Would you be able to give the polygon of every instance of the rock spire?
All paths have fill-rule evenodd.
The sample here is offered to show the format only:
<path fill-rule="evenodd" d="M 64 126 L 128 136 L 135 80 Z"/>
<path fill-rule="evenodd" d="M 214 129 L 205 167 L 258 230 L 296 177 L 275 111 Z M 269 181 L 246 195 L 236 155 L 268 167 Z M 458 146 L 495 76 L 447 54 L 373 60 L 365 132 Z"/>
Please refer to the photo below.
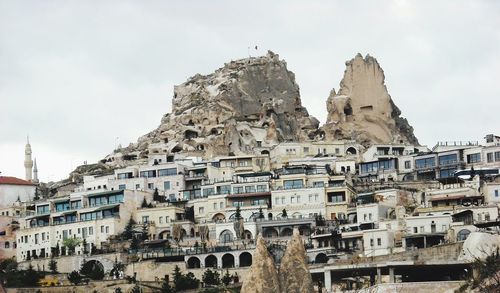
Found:
<path fill-rule="evenodd" d="M 279 273 L 281 288 L 283 293 L 308 293 L 313 292 L 313 285 L 311 276 L 306 259 L 306 254 L 302 239 L 298 229 L 294 229 L 292 239 L 288 242 L 286 250 L 281 262 Z"/>
<path fill-rule="evenodd" d="M 253 258 L 253 262 L 241 289 L 240 293 L 273 293 L 282 292 L 280 287 L 278 274 L 273 260 L 268 251 L 264 240 L 260 234 L 257 236 L 257 243 Z"/>
<path fill-rule="evenodd" d="M 326 124 L 322 127 L 325 132 L 327 139 L 352 139 L 366 146 L 376 143 L 410 143 L 418 145 L 418 141 L 413 133 L 413 129 L 404 118 L 400 117 L 401 112 L 392 100 L 386 88 L 384 72 L 375 58 L 368 55 L 364 58 L 359 54 L 351 60 L 346 62 L 346 69 L 338 93 L 332 90 L 327 100 L 327 106 L 328 114 Z"/>

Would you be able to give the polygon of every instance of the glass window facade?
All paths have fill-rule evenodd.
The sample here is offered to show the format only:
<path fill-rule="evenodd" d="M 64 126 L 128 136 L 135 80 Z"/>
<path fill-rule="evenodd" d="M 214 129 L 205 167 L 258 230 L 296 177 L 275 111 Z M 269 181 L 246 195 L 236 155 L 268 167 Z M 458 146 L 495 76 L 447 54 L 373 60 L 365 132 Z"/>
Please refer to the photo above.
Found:
<path fill-rule="evenodd" d="M 481 154 L 479 153 L 474 153 L 476 154 L 471 154 L 467 155 L 467 163 L 476 163 L 481 161 Z"/>
<path fill-rule="evenodd" d="M 49 213 L 49 205 L 47 204 L 48 205 L 38 206 L 37 209 L 37 214 L 45 214 Z"/>
<path fill-rule="evenodd" d="M 301 179 L 297 179 L 295 180 L 286 180 L 283 182 L 284 188 L 285 189 L 294 189 L 303 188 L 303 180 Z"/>
<path fill-rule="evenodd" d="M 438 161 L 440 166 L 448 165 L 457 164 L 458 160 L 458 155 L 456 154 L 449 154 L 447 155 L 443 155 L 438 157 Z"/>
<path fill-rule="evenodd" d="M 58 212 L 65 211 L 70 209 L 70 203 L 68 202 L 58 202 L 60 203 L 55 203 L 55 208 L 57 213 Z"/>
<path fill-rule="evenodd" d="M 162 169 L 158 170 L 158 175 L 159 177 L 164 176 L 170 176 L 177 175 L 177 168 L 169 168 L 167 169 Z"/>
<path fill-rule="evenodd" d="M 417 159 L 415 161 L 415 168 L 418 169 L 434 168 L 436 166 L 435 157 L 429 157 L 431 158 L 427 158 Z"/>
<path fill-rule="evenodd" d="M 156 170 L 151 170 L 147 171 L 141 171 L 140 173 L 140 177 L 147 178 L 157 177 L 156 176 Z"/>

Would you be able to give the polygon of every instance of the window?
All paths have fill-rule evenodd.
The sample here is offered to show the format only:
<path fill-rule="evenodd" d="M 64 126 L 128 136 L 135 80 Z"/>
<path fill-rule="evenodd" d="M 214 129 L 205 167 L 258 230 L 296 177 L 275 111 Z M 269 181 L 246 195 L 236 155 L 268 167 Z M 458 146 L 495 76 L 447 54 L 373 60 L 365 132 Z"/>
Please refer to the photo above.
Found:
<path fill-rule="evenodd" d="M 367 214 L 364 214 L 364 217 L 363 217 L 366 222 L 367 219 Z"/>
<path fill-rule="evenodd" d="M 295 203 L 295 196 L 292 196 L 291 199 L 291 203 Z"/>
<path fill-rule="evenodd" d="M 150 189 L 150 190 L 154 189 L 154 183 L 148 183 L 148 189 Z"/>
<path fill-rule="evenodd" d="M 313 187 L 324 187 L 324 183 L 323 181 L 319 181 L 317 182 L 313 182 Z"/>
<path fill-rule="evenodd" d="M 481 160 L 481 154 L 479 153 L 473 153 L 475 154 L 471 154 L 467 155 L 467 162 L 468 164 L 480 162 Z"/>
<path fill-rule="evenodd" d="M 496 162 L 500 161 L 500 150 L 499 152 L 495 152 L 494 156 L 495 158 L 495 159 Z"/>
<path fill-rule="evenodd" d="M 142 222 L 144 223 L 148 223 L 149 221 L 149 216 L 142 216 Z"/>
<path fill-rule="evenodd" d="M 164 181 L 164 190 L 169 190 L 171 188 L 170 181 Z"/>
<path fill-rule="evenodd" d="M 411 162 L 412 161 L 408 160 L 404 162 L 404 168 L 406 169 L 410 169 L 411 167 Z"/>
<path fill-rule="evenodd" d="M 49 205 L 44 205 L 42 206 L 38 206 L 37 209 L 37 214 L 44 214 L 49 213 Z"/>
<path fill-rule="evenodd" d="M 457 154 L 450 154 L 446 155 L 443 155 L 438 157 L 439 165 L 441 166 L 445 165 L 449 165 L 456 164 L 458 160 L 457 158 L 458 158 Z"/>
<path fill-rule="evenodd" d="M 93 227 L 89 227 L 88 229 L 88 233 L 89 235 L 93 235 Z"/>
<path fill-rule="evenodd" d="M 159 223 L 162 224 L 163 222 L 163 216 L 160 216 L 159 219 Z"/>
<path fill-rule="evenodd" d="M 240 207 L 244 205 L 244 202 L 242 201 L 234 201 L 233 204 L 234 208 L 235 207 L 241 206 Z"/>
<path fill-rule="evenodd" d="M 209 188 L 204 188 L 203 191 L 203 196 L 206 196 L 204 197 L 215 194 L 215 191 L 213 187 Z"/>
<path fill-rule="evenodd" d="M 267 186 L 265 185 L 257 185 L 257 192 L 266 192 L 267 190 Z"/>
<path fill-rule="evenodd" d="M 140 184 L 136 184 L 135 187 L 136 190 L 139 190 L 140 188 Z"/>
<path fill-rule="evenodd" d="M 415 168 L 418 169 L 432 168 L 435 167 L 435 158 L 433 157 L 429 158 L 417 159 L 415 161 Z"/>
<path fill-rule="evenodd" d="M 245 186 L 245 193 L 255 193 L 256 191 L 256 190 L 255 186 Z"/>
<path fill-rule="evenodd" d="M 301 197 L 299 194 L 297 197 L 297 203 L 300 203 L 301 201 Z"/>
<path fill-rule="evenodd" d="M 177 168 L 169 168 L 167 169 L 162 169 L 158 170 L 158 175 L 159 177 L 166 176 L 170 176 L 177 175 Z"/>
<path fill-rule="evenodd" d="M 374 245 L 374 240 L 372 237 L 370 240 L 370 246 L 373 247 Z"/>
<path fill-rule="evenodd" d="M 284 189 L 292 189 L 303 188 L 303 181 L 301 179 L 298 179 L 294 180 L 285 180 L 284 183 Z"/>
<path fill-rule="evenodd" d="M 126 185 L 124 184 L 120 184 L 118 187 L 119 190 L 122 190 L 126 189 Z"/>
<path fill-rule="evenodd" d="M 345 192 L 327 192 L 328 202 L 335 203 L 344 202 L 345 200 Z"/>
<path fill-rule="evenodd" d="M 282 197 L 281 199 L 281 203 L 284 204 L 285 204 L 285 197 Z"/>
<path fill-rule="evenodd" d="M 109 226 L 106 226 L 105 228 L 106 234 L 109 234 Z"/>
<path fill-rule="evenodd" d="M 219 203 L 220 209 L 223 209 L 223 204 L 225 203 L 221 202 Z"/>
<path fill-rule="evenodd" d="M 309 147 L 304 147 L 303 150 L 304 153 L 309 153 Z"/>
<path fill-rule="evenodd" d="M 424 233 L 425 231 L 424 226 L 420 226 L 420 233 Z"/>
<path fill-rule="evenodd" d="M 489 153 L 487 153 L 487 163 L 490 163 L 494 161 L 493 158 L 493 152 Z"/>
<path fill-rule="evenodd" d="M 100 232 L 103 233 L 104 233 L 104 227 L 102 224 L 100 227 Z"/>
<path fill-rule="evenodd" d="M 10 244 L 7 240 L 5 243 L 5 247 L 6 249 L 10 248 Z"/>
<path fill-rule="evenodd" d="M 335 148 L 335 153 L 338 154 L 340 153 L 340 149 L 339 148 Z"/>
<path fill-rule="evenodd" d="M 233 193 L 235 194 L 239 194 L 244 193 L 244 187 L 242 186 L 238 187 L 233 187 Z"/>
<path fill-rule="evenodd" d="M 418 228 L 417 227 L 413 227 L 413 233 L 418 233 Z"/>
<path fill-rule="evenodd" d="M 126 179 L 133 178 L 133 173 L 131 172 L 127 172 L 129 173 L 121 173 L 117 174 L 117 179 Z"/>
<path fill-rule="evenodd" d="M 499 190 L 495 190 L 494 193 L 495 193 L 495 197 L 499 197 Z"/>
<path fill-rule="evenodd" d="M 138 174 L 140 174 L 140 177 L 145 178 L 149 178 L 156 177 L 156 170 L 149 170 L 147 171 L 142 171 Z"/>
<path fill-rule="evenodd" d="M 451 168 L 453 169 L 444 169 L 440 170 L 439 174 L 440 178 L 449 178 L 453 177 L 456 171 L 457 171 L 456 168 Z"/>
<path fill-rule="evenodd" d="M 372 220 L 372 213 L 369 213 L 369 220 Z"/>
<path fill-rule="evenodd" d="M 81 201 L 73 201 L 71 202 L 70 203 L 70 208 L 73 209 L 80 209 L 81 207 Z"/>
<path fill-rule="evenodd" d="M 381 238 L 377 238 L 377 245 L 379 246 L 383 245 L 382 244 Z"/>
<path fill-rule="evenodd" d="M 219 187 L 218 186 L 219 192 L 220 190 L 219 194 L 230 194 L 231 190 L 231 186 L 229 185 L 224 185 Z"/>
<path fill-rule="evenodd" d="M 65 211 L 70 209 L 70 203 L 68 202 L 58 202 L 60 203 L 55 203 L 56 212 L 58 212 Z"/>
<path fill-rule="evenodd" d="M 312 195 L 309 195 L 309 202 L 312 202 Z"/>
<path fill-rule="evenodd" d="M 199 207 L 199 214 L 204 214 L 204 207 Z"/>

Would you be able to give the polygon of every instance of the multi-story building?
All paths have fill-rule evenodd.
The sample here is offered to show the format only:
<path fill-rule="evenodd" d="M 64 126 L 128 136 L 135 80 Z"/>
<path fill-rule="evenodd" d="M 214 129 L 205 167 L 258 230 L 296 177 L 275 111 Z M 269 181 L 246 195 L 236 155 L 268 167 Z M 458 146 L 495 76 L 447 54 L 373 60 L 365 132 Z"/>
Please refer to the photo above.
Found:
<path fill-rule="evenodd" d="M 64 240 L 71 237 L 85 240 L 87 247 L 78 246 L 74 252 L 79 255 L 84 251 L 101 248 L 111 235 L 117 235 L 122 232 L 135 211 L 140 205 L 145 197 L 151 199 L 151 194 L 140 191 L 122 190 L 114 190 L 94 193 L 82 192 L 75 193 L 67 197 L 49 199 L 36 202 L 34 215 L 20 219 L 20 229 L 17 233 L 17 261 L 28 260 L 33 258 L 48 257 L 54 254 L 65 255 L 69 253 L 63 244 Z"/>

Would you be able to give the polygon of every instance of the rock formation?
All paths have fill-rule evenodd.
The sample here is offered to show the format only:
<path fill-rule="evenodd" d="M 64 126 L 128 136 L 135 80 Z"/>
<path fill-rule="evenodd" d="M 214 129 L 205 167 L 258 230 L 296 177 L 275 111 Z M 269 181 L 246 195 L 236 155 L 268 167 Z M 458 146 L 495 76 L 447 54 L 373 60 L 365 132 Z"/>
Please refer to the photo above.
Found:
<path fill-rule="evenodd" d="M 350 61 L 346 62 L 347 67 L 338 92 L 332 90 L 327 101 L 328 118 L 325 124 L 320 129 L 318 120 L 309 115 L 300 98 L 299 88 L 295 81 L 295 75 L 287 69 L 287 64 L 276 54 L 269 52 L 266 56 L 248 58 L 229 62 L 212 74 L 204 75 L 197 74 L 184 83 L 174 87 L 174 95 L 172 101 L 172 112 L 164 115 L 158 128 L 138 139 L 138 141 L 124 148 L 120 147 L 100 162 L 106 164 L 95 165 L 96 170 L 90 170 L 88 166 L 80 170 L 76 170 L 73 177 L 80 180 L 83 175 L 91 174 L 98 175 L 107 174 L 115 168 L 144 163 L 153 155 L 174 155 L 178 153 L 189 156 L 208 158 L 220 155 L 235 155 L 260 153 L 284 141 L 300 142 L 310 140 L 323 140 L 328 141 L 344 139 L 354 140 L 366 146 L 376 143 L 398 143 L 402 142 L 418 144 L 418 140 L 413 134 L 413 129 L 404 118 L 400 117 L 400 111 L 393 102 L 384 83 L 384 74 L 375 58 L 368 56 L 364 58 L 359 54 Z"/>
<path fill-rule="evenodd" d="M 359 54 L 354 58 L 346 63 L 346 69 L 338 93 L 332 90 L 327 101 L 327 107 L 328 115 L 326 123 L 323 127 L 327 140 L 338 139 L 352 139 L 366 146 L 376 143 L 406 143 L 419 144 L 413 133 L 413 129 L 404 118 L 400 117 L 401 112 L 391 99 L 384 82 L 385 76 L 376 59 L 368 55 L 364 58 Z"/>
<path fill-rule="evenodd" d="M 162 152 L 169 153 L 181 152 L 206 157 L 221 155 L 248 153 L 259 147 L 271 147 L 283 141 L 303 141 L 316 132 L 319 126 L 319 121 L 308 114 L 306 108 L 302 106 L 299 90 L 294 74 L 287 69 L 287 64 L 276 54 L 270 52 L 265 56 L 248 58 L 230 62 L 210 75 L 197 74 L 184 83 L 174 87 L 174 94 L 172 102 L 172 111 L 164 116 L 159 127 L 150 133 L 140 138 L 137 143 L 119 151 L 128 155 L 136 151 L 134 158 L 147 157 L 149 144 L 161 143 Z"/>
<path fill-rule="evenodd" d="M 282 292 L 280 288 L 278 274 L 274 264 L 274 262 L 268 251 L 264 240 L 261 235 L 258 235 L 256 248 L 253 257 L 252 265 L 243 283 L 240 293 L 273 293 Z"/>
<path fill-rule="evenodd" d="M 314 292 L 312 280 L 307 263 L 305 249 L 298 229 L 294 229 L 292 239 L 288 242 L 286 251 L 282 259 L 279 271 L 279 275 L 282 292 L 291 293 L 305 293 Z"/>

